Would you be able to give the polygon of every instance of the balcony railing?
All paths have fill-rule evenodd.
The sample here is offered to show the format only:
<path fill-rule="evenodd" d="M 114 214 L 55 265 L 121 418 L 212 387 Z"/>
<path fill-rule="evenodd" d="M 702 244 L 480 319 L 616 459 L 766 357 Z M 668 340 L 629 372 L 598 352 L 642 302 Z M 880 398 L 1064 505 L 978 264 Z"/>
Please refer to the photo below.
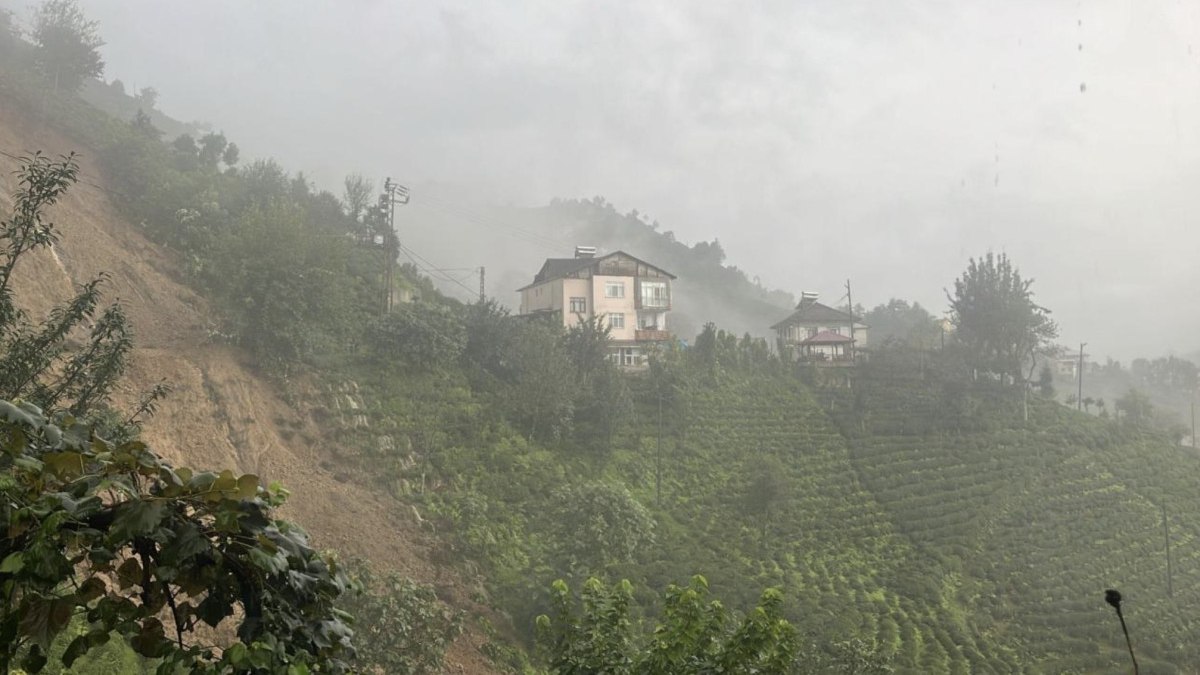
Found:
<path fill-rule="evenodd" d="M 666 330 L 646 329 L 635 329 L 635 340 L 639 341 L 652 342 L 669 341 L 672 337 L 670 332 Z"/>

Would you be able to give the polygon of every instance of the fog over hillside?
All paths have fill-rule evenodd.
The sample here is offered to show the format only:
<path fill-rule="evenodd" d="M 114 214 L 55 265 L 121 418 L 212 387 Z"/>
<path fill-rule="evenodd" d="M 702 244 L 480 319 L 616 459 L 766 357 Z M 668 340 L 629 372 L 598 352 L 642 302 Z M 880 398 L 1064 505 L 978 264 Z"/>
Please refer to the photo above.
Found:
<path fill-rule="evenodd" d="M 539 206 L 554 198 L 604 196 L 623 211 L 637 209 L 689 242 L 719 238 L 732 263 L 791 293 L 810 288 L 836 299 L 847 277 L 868 307 L 898 295 L 940 311 L 948 287 L 970 255 L 1006 251 L 1036 283 L 1037 300 L 1054 311 L 1065 344 L 1087 341 L 1097 358 L 1195 352 L 1198 347 L 1196 187 L 1200 174 L 1200 4 L 1173 1 L 985 3 L 978 2 L 770 3 L 748 12 L 741 3 L 689 3 L 243 2 L 165 3 L 148 0 L 87 0 L 83 9 L 102 26 L 108 77 L 160 90 L 159 108 L 180 119 L 209 121 L 253 155 L 270 154 L 337 193 L 347 172 L 394 177 L 414 187 L 415 200 L 404 226 L 420 230 L 419 205 L 468 214 L 442 239 L 437 228 L 409 233 L 411 245 L 440 267 L 504 264 L 455 250 L 470 229 L 495 227 L 486 205 Z M 531 243 L 520 263 L 555 254 Z"/>

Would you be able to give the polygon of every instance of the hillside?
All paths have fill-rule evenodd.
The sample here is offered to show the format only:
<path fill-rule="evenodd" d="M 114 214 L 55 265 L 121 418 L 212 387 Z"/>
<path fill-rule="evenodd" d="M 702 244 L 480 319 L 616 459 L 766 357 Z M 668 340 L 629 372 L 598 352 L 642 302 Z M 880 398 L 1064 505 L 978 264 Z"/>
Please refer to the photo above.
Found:
<path fill-rule="evenodd" d="M 307 528 L 317 546 L 368 559 L 376 565 L 444 589 L 446 598 L 470 608 L 452 570 L 429 562 L 437 545 L 419 526 L 410 507 L 343 480 L 321 466 L 332 466 L 327 433 L 313 418 L 312 409 L 330 402 L 327 394 L 311 385 L 295 403 L 283 400 L 279 389 L 246 364 L 243 351 L 211 340 L 216 316 L 206 301 L 180 281 L 180 263 L 170 252 L 152 243 L 117 213 L 105 175 L 93 159 L 97 151 L 38 122 L 8 99 L 0 99 L 0 209 L 7 208 L 18 155 L 37 150 L 52 154 L 81 151 L 83 179 L 50 214 L 61 230 L 61 241 L 20 272 L 19 301 L 35 315 L 44 314 L 54 302 L 67 298 L 74 285 L 108 272 L 105 297 L 125 305 L 137 336 L 130 369 L 115 402 L 119 408 L 132 408 L 142 393 L 163 380 L 173 389 L 144 429 L 144 440 L 169 460 L 195 467 L 230 468 L 280 482 L 295 494 L 283 512 Z M 470 672 L 492 672 L 477 648 L 485 640 L 472 629 L 452 648 L 447 661 Z"/>
<path fill-rule="evenodd" d="M 95 129 L 120 128 L 103 150 L 56 130 L 0 96 L 0 193 L 12 189 L 13 156 L 29 150 L 83 150 L 83 181 L 53 213 L 63 239 L 22 271 L 21 303 L 37 315 L 68 295 L 73 285 L 107 271 L 109 297 L 125 303 L 138 335 L 133 361 L 116 403 L 127 407 L 163 379 L 175 388 L 143 432 L 152 446 L 175 462 L 257 473 L 294 491 L 285 513 L 309 529 L 317 544 L 434 585 L 442 598 L 532 643 L 533 617 L 546 610 L 548 585 L 558 577 L 577 585 L 587 576 L 631 579 L 643 617 L 662 603 L 662 588 L 700 573 L 733 609 L 747 611 L 765 587 L 781 588 L 789 617 L 808 641 L 800 669 L 820 656 L 889 663 L 900 673 L 1105 673 L 1124 668 L 1123 644 L 1102 590 L 1121 588 L 1145 673 L 1185 673 L 1200 655 L 1189 640 L 1200 583 L 1194 456 L 1153 431 L 1079 414 L 1033 395 L 1026 415 L 1017 391 L 973 382 L 936 352 L 909 363 L 886 354 L 852 373 L 798 369 L 771 355 L 766 343 L 708 330 L 691 347 L 661 353 L 648 373 L 620 373 L 605 359 L 598 336 L 513 318 L 489 303 L 462 304 L 440 295 L 420 279 L 422 301 L 381 311 L 375 300 L 379 253 L 368 220 L 347 216 L 340 201 L 266 161 L 245 167 L 202 163 L 193 143 L 165 145 L 132 125 L 66 108 Z M 681 274 L 680 332 L 712 319 L 741 333 L 791 304 L 787 295 L 765 290 L 722 262 L 716 243 L 687 247 L 598 199 L 509 212 L 531 232 L 646 252 Z M 519 669 L 522 658 L 507 646 L 491 644 L 480 620 L 449 651 L 450 668 L 478 674 L 496 671 L 485 652 Z M 407 231 L 440 247 L 466 234 L 414 210 Z M 552 253 L 523 246 L 519 256 L 487 251 L 513 269 Z M 93 157 L 105 151 L 132 171 L 111 176 Z M 291 311 L 331 287 L 349 291 L 321 296 L 306 317 Z M 1174 567 L 1167 591 L 1163 520 Z M 330 324 L 310 331 L 314 316 Z"/>

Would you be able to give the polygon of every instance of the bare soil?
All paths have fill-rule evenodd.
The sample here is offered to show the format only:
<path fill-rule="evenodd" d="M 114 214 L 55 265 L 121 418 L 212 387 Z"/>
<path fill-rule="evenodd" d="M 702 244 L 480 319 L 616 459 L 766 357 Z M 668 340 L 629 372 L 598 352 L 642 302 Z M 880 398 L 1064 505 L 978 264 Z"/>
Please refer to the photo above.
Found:
<path fill-rule="evenodd" d="M 439 547 L 436 538 L 419 523 L 412 507 L 361 485 L 343 481 L 321 466 L 337 467 L 337 458 L 307 411 L 318 402 L 287 404 L 274 384 L 243 362 L 246 356 L 235 347 L 214 343 L 208 336 L 217 323 L 206 301 L 182 282 L 172 253 L 152 243 L 118 214 L 92 151 L 36 121 L 8 101 L 0 99 L 0 152 L 19 156 L 36 150 L 55 155 L 72 151 L 81 152 L 81 180 L 50 213 L 62 238 L 52 249 L 28 258 L 17 272 L 17 299 L 34 317 L 41 317 L 71 294 L 75 287 L 106 272 L 105 299 L 123 304 L 134 328 L 136 344 L 129 369 L 113 401 L 121 409 L 134 409 L 141 394 L 163 380 L 173 389 L 144 428 L 143 437 L 153 449 L 173 463 L 200 469 L 230 469 L 259 475 L 264 482 L 279 481 L 293 493 L 282 515 L 303 525 L 316 546 L 367 559 L 377 570 L 392 570 L 437 587 L 455 606 L 470 611 L 486 611 L 469 600 L 469 587 L 454 570 L 433 561 Z M 465 634 L 449 649 L 447 673 L 497 673 L 478 649 L 487 640 L 470 620 Z M 8 214 L 18 162 L 0 153 L 0 214 Z"/>

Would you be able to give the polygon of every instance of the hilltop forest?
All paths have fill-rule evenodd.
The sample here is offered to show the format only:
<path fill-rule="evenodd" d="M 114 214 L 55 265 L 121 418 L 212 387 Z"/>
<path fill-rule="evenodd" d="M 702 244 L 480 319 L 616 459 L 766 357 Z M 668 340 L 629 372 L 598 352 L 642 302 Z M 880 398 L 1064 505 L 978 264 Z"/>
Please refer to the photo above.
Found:
<path fill-rule="evenodd" d="M 100 298 L 116 302 L 101 277 L 78 312 L 51 311 L 34 265 L 9 266 L 18 306 L 3 317 L 5 355 L 51 353 L 68 367 L 106 344 L 114 369 L 94 386 L 57 399 L 30 384 L 5 390 L 0 488 L 47 509 L 9 510 L 0 586 L 28 612 L 4 611 L 0 632 L 27 640 L 4 655 L 42 672 L 179 672 L 200 662 L 215 672 L 440 672 L 454 664 L 469 672 L 1078 673 L 1109 673 L 1129 667 L 1125 639 L 1103 593 L 1119 588 L 1142 673 L 1183 673 L 1200 660 L 1195 634 L 1200 596 L 1200 458 L 1153 418 L 1149 400 L 1114 416 L 1068 406 L 1030 360 L 1054 338 L 1054 328 L 1013 261 L 985 252 L 947 283 L 955 329 L 946 336 L 923 309 L 898 299 L 867 314 L 891 335 L 856 368 L 822 368 L 782 358 L 774 345 L 741 329 L 787 312 L 794 299 L 726 265 L 717 242 L 689 245 L 600 199 L 559 201 L 539 211 L 538 218 L 561 219 L 596 242 L 659 260 L 679 276 L 685 341 L 655 353 L 645 372 L 625 373 L 606 359 L 608 332 L 597 322 L 570 329 L 515 317 L 498 298 L 464 302 L 442 294 L 416 260 L 400 264 L 389 289 L 385 272 L 402 254 L 376 204 L 375 185 L 352 175 L 338 196 L 272 161 L 245 158 L 224 134 L 164 121 L 151 96 L 103 87 L 105 102 L 84 100 L 103 64 L 70 81 L 46 68 L 50 43 L 20 38 L 0 13 L 0 134 L 6 223 L 22 223 L 90 185 L 83 210 L 118 214 L 126 256 L 155 256 L 156 274 L 189 292 L 190 351 L 225 354 L 282 404 L 274 416 L 252 416 L 208 378 L 201 390 L 220 410 L 204 425 L 170 407 L 174 382 L 131 347 L 178 316 L 166 305 L 90 341 L 69 330 L 100 324 Z M 293 468 L 261 461 L 257 475 L 228 466 L 178 467 L 214 457 L 185 449 L 218 443 L 214 431 L 269 426 L 319 480 L 308 489 L 270 483 Z M 274 514 L 279 508 L 302 529 L 317 503 L 337 504 L 337 519 L 309 538 Z M 69 267 L 92 255 L 61 233 L 38 243 Z M 416 581 L 385 552 L 408 548 L 437 573 Z M 335 536 L 355 521 L 387 524 L 356 538 L 390 542 L 385 549 Z M 168 462 L 153 454 L 148 437 L 182 439 Z M 77 149 L 84 163 L 32 157 L 46 137 L 52 154 Z M 99 569 L 85 589 L 67 588 L 74 564 Z M 20 196 L 50 175 L 54 197 L 37 204 Z M 40 570 L 27 532 L 36 531 L 55 575 Z M 124 394 L 119 383 L 135 375 L 163 387 Z M 156 294 L 132 283 L 120 286 L 120 301 Z M 97 260 L 118 276 L 133 260 Z M 69 537 L 54 534 L 61 522 L 84 523 Z M 4 244 L 11 253 L 23 246 L 10 226 Z M 728 326 L 707 319 L 736 305 Z M 177 637 L 203 620 L 215 629 Z M 119 227 L 107 219 L 73 229 Z M 27 382 L 57 377 L 49 366 Z M 687 294 L 713 301 L 688 307 Z M 364 545 L 362 556 L 335 550 Z"/>

